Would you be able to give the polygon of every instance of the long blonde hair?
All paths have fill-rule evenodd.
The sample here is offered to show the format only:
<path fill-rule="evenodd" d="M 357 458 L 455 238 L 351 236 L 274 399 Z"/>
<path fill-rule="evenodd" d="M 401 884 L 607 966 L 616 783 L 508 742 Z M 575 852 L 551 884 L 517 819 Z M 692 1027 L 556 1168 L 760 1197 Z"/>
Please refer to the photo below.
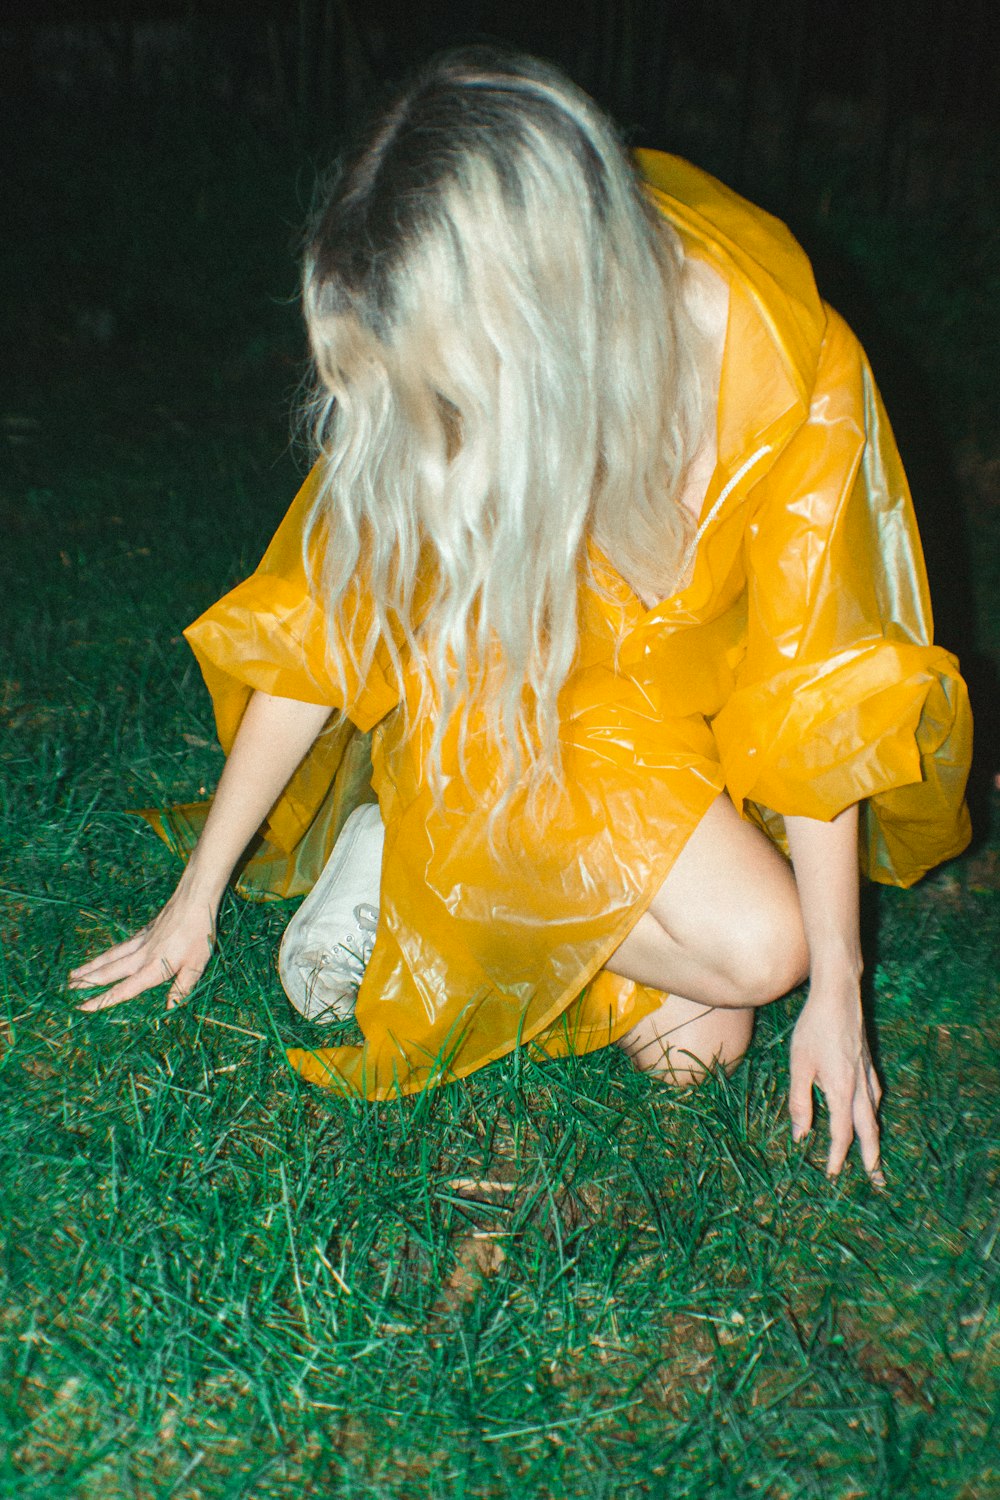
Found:
<path fill-rule="evenodd" d="M 533 59 L 474 48 L 446 55 L 425 69 L 376 123 L 341 167 L 311 235 L 304 266 L 304 308 L 318 379 L 309 411 L 325 472 L 312 523 L 324 531 L 323 590 L 336 649 L 353 653 L 350 676 L 362 681 L 381 639 L 401 677 L 405 654 L 418 669 L 421 713 L 437 715 L 428 771 L 440 791 L 444 730 L 456 717 L 462 766 L 473 704 L 500 759 L 507 798 L 519 786 L 534 794 L 560 769 L 556 704 L 577 649 L 577 606 L 589 535 L 640 593 L 670 594 L 691 528 L 678 494 L 703 426 L 695 331 L 680 296 L 681 247 L 645 198 L 610 124 L 593 102 L 555 68 Z M 344 615 L 359 568 L 375 612 L 362 642 Z M 435 581 L 417 619 L 418 579 L 430 566 Z"/>

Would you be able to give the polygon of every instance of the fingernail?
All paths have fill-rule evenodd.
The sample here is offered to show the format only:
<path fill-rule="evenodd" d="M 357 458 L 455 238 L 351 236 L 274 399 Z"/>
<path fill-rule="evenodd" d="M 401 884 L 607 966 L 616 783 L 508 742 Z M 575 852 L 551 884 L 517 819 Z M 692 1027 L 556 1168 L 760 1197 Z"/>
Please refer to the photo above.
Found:
<path fill-rule="evenodd" d="M 792 1135 L 793 1142 L 799 1143 L 804 1137 L 806 1133 L 805 1128 L 800 1126 L 793 1126 Z"/>

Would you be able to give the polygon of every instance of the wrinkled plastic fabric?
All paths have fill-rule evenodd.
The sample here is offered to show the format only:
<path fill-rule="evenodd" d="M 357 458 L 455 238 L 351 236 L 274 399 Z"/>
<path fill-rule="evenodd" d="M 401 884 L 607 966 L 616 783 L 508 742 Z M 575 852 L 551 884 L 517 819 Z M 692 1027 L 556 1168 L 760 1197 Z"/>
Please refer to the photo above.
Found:
<path fill-rule="evenodd" d="M 491 850 L 486 823 L 498 792 L 496 765 L 473 745 L 467 783 L 446 736 L 444 806 L 435 807 L 423 772 L 432 726 L 417 722 L 404 737 L 400 702 L 416 689 L 409 670 L 399 683 L 380 659 L 345 717 L 337 712 L 273 811 L 238 884 L 248 895 L 289 897 L 311 888 L 352 806 L 377 794 L 386 828 L 379 936 L 356 1005 L 365 1044 L 290 1051 L 291 1063 L 306 1079 L 376 1099 L 464 1076 L 524 1043 L 552 1056 L 606 1045 L 660 1003 L 662 996 L 605 972 L 602 966 L 645 910 L 694 827 L 721 790 L 782 845 L 785 815 L 827 819 L 864 799 L 860 863 L 874 879 L 906 885 L 963 848 L 970 834 L 963 796 L 971 749 L 969 705 L 955 658 L 934 646 L 925 572 L 905 477 L 865 356 L 848 328 L 818 297 L 807 259 L 783 226 L 679 159 L 643 151 L 638 160 L 652 196 L 691 254 L 710 263 L 730 284 L 730 309 L 718 413 L 718 466 L 706 497 L 692 571 L 680 592 L 651 610 L 593 549 L 594 583 L 581 582 L 579 653 L 559 703 L 567 782 L 543 827 L 514 802 L 507 839 Z M 302 559 L 303 527 L 319 482 L 312 473 L 255 573 L 186 632 L 214 701 L 220 740 L 228 751 L 253 689 L 337 707 L 345 701 L 330 657 L 323 608 L 310 591 Z M 160 831 L 188 849 L 204 819 L 196 805 L 159 816 Z M 358 580 L 358 625 L 366 616 L 363 580 Z"/>

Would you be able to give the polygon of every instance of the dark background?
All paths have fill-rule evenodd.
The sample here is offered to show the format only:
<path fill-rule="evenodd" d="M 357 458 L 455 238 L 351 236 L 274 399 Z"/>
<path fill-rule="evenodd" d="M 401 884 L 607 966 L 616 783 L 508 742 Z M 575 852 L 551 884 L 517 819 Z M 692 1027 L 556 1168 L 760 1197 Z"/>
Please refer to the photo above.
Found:
<path fill-rule="evenodd" d="M 385 84 L 437 49 L 474 39 L 498 39 L 554 59 L 613 113 L 639 145 L 682 140 L 697 148 L 738 188 L 754 185 L 762 157 L 775 158 L 788 196 L 794 199 L 802 154 L 819 125 L 844 148 L 864 137 L 864 185 L 883 204 L 903 204 L 915 188 L 932 139 L 963 125 L 996 124 L 1000 114 L 1000 20 L 993 0 L 628 0 L 241 0 L 102 0 L 12 0 L 0 29 L 6 99 L 14 113 L 43 101 L 142 103 L 212 98 L 274 130 L 293 130 L 310 142 L 327 143 Z"/>
<path fill-rule="evenodd" d="M 176 449 L 219 448 L 218 533 L 236 570 L 252 566 L 294 480 L 287 425 L 306 358 L 296 303 L 297 246 L 320 176 L 347 129 L 417 62 L 446 45 L 494 39 L 552 57 L 614 114 L 628 142 L 678 150 L 788 221 L 814 260 L 821 290 L 850 320 L 871 354 L 914 486 L 942 642 L 960 653 L 977 701 L 981 765 L 972 787 L 980 802 L 1000 759 L 996 722 L 998 450 L 995 376 L 1000 270 L 996 184 L 1000 122 L 1000 8 L 990 0 L 700 0 L 444 0 L 433 5 L 394 0 L 212 0 L 200 4 L 150 0 L 15 0 L 0 23 L 6 227 L 0 258 L 0 391 L 8 440 L 5 455 L 18 484 L 44 492 L 80 472 L 103 477 L 155 464 Z M 230 493 L 237 479 L 262 496 L 233 518 Z M 203 565 L 205 601 L 226 577 Z"/>

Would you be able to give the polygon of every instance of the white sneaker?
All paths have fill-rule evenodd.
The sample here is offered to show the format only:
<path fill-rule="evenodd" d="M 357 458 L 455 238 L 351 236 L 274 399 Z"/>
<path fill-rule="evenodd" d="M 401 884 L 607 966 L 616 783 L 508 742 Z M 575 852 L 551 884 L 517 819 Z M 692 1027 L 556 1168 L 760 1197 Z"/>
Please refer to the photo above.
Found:
<path fill-rule="evenodd" d="M 348 817 L 319 879 L 287 927 L 280 946 L 278 964 L 280 978 L 291 1003 L 304 1016 L 319 1025 L 349 1018 L 353 1014 L 358 989 L 374 945 L 378 918 L 384 829 L 377 804 L 364 804 Z"/>

